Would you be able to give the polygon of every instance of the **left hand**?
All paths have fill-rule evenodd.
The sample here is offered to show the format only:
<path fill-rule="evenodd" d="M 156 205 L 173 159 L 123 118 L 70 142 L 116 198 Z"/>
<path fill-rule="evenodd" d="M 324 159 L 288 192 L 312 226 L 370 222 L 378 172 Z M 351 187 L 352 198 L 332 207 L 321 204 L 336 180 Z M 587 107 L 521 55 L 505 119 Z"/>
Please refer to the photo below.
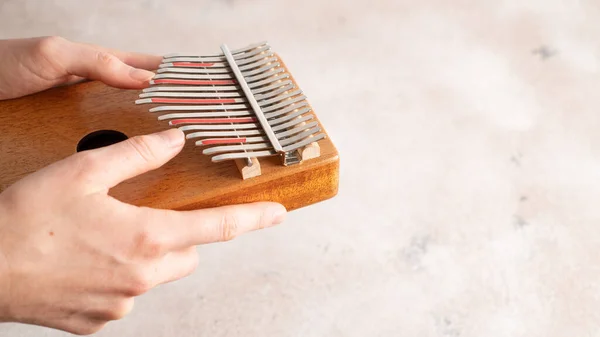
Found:
<path fill-rule="evenodd" d="M 98 80 L 110 86 L 125 89 L 140 89 L 146 87 L 149 81 L 155 74 L 149 70 L 157 69 L 161 61 L 161 56 L 118 51 L 88 44 L 72 42 L 61 37 L 37 37 L 35 38 L 0 40 L 0 100 L 11 99 L 39 92 L 56 86 L 72 84 L 84 80 Z"/>

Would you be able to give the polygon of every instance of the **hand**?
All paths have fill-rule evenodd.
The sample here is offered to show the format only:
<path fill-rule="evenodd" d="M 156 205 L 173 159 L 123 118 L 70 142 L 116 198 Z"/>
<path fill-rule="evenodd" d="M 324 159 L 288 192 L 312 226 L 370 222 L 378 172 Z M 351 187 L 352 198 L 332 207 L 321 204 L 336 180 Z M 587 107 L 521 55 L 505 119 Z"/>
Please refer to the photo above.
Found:
<path fill-rule="evenodd" d="M 161 62 L 160 56 L 124 52 L 87 44 L 72 42 L 60 37 L 43 37 L 39 38 L 0 40 L 0 100 L 15 98 L 31 94 L 57 86 L 71 84 L 87 79 L 101 81 L 110 86 L 126 89 L 139 89 L 147 86 L 154 73 L 148 70 L 156 70 Z"/>
<path fill-rule="evenodd" d="M 162 133 L 137 137 L 107 147 L 78 153 L 30 175 L 0 193 L 0 320 L 40 325 L 77 334 L 89 334 L 100 330 L 107 322 L 122 318 L 132 309 L 134 298 L 161 284 L 182 278 L 195 270 L 198 260 L 195 245 L 230 240 L 243 233 L 281 223 L 285 217 L 285 208 L 275 203 L 258 203 L 184 212 L 151 209 L 129 205 L 108 196 L 109 189 L 123 181 L 161 166 L 181 151 L 184 141 L 183 133 L 176 128 Z M 144 88 L 153 73 L 144 69 L 157 69 L 161 57 L 121 52 L 84 44 L 75 44 L 60 37 L 0 41 L 0 99 L 8 99 L 30 94 L 56 86 L 74 83 L 86 79 L 99 80 L 116 88 Z"/>
<path fill-rule="evenodd" d="M 195 245 L 229 240 L 243 233 L 280 223 L 284 219 L 286 210 L 280 204 L 260 203 L 182 212 L 144 208 L 123 203 L 107 195 L 108 190 L 120 182 L 163 165 L 180 151 L 184 142 L 183 133 L 176 128 L 162 133 L 137 137 L 103 148 L 81 152 L 49 166 L 19 181 L 0 194 L 0 317 L 5 321 L 13 321 L 50 327 L 78 334 L 88 334 L 98 331 L 109 321 L 122 318 L 131 310 L 135 297 L 158 285 L 184 277 L 193 271 L 198 263 Z"/>

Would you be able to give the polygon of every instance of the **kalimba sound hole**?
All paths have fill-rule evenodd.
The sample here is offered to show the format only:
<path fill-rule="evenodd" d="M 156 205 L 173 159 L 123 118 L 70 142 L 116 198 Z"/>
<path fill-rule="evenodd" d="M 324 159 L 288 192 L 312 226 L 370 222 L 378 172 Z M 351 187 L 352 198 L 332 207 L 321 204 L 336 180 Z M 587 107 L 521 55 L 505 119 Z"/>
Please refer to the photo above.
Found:
<path fill-rule="evenodd" d="M 91 133 L 83 137 L 79 142 L 77 146 L 77 152 L 85 151 L 103 147 L 118 143 L 122 141 L 129 139 L 124 133 L 118 131 L 112 130 L 100 130 Z"/>

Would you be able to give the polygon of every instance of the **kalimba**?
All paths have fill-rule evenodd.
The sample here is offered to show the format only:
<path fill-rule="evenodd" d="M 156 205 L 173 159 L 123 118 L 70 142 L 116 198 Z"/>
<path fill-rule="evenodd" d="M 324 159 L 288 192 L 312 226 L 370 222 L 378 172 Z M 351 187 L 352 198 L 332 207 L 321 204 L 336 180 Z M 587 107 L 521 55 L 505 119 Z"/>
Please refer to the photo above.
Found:
<path fill-rule="evenodd" d="M 265 41 L 234 50 L 222 45 L 219 52 L 209 55 L 172 54 L 165 56 L 149 86 L 141 92 L 112 88 L 98 82 L 86 82 L 71 86 L 55 88 L 32 96 L 0 102 L 0 191 L 28 174 L 76 152 L 112 144 L 132 136 L 157 132 L 169 127 L 179 127 L 186 135 L 186 145 L 181 153 L 162 167 L 124 182 L 112 189 L 110 194 L 123 201 L 142 206 L 183 210 L 257 201 L 277 201 L 292 210 L 331 198 L 338 193 L 339 155 L 304 94 L 282 60 Z"/>

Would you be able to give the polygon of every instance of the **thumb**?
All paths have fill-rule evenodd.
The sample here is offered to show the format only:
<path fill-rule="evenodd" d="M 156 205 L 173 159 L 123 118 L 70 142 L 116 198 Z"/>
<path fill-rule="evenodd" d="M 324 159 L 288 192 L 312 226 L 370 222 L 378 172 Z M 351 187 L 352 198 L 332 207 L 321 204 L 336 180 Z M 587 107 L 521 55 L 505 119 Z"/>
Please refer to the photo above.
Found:
<path fill-rule="evenodd" d="M 137 136 L 112 145 L 97 149 L 85 151 L 80 153 L 83 156 L 87 156 L 84 166 L 86 176 L 90 178 L 97 187 L 110 189 L 125 180 L 129 179 L 160 167 L 177 155 L 181 150 L 185 141 L 184 133 L 181 130 L 175 128 L 161 132 L 147 135 Z"/>

